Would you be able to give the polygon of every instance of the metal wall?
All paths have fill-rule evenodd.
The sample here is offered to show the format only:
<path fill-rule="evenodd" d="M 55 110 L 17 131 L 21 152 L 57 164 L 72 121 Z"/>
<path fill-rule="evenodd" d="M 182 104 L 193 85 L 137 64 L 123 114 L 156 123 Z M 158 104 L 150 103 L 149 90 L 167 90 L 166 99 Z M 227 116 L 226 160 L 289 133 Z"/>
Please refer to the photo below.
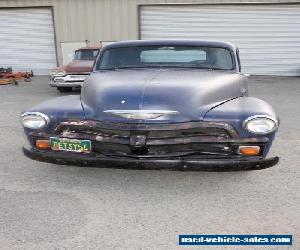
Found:
<path fill-rule="evenodd" d="M 249 0 L 243 1 L 201 0 L 0 0 L 0 8 L 21 7 L 31 7 L 48 6 L 53 7 L 54 22 L 55 30 L 58 61 L 62 63 L 62 56 L 60 42 L 77 42 L 89 40 L 91 45 L 96 44 L 100 41 L 111 41 L 129 39 L 137 39 L 139 35 L 138 28 L 139 24 L 138 11 L 138 5 L 179 3 L 188 4 L 209 4 L 240 3 L 261 3 L 300 2 L 300 1 L 286 0 L 282 1 L 278 0 L 253 1 Z"/>

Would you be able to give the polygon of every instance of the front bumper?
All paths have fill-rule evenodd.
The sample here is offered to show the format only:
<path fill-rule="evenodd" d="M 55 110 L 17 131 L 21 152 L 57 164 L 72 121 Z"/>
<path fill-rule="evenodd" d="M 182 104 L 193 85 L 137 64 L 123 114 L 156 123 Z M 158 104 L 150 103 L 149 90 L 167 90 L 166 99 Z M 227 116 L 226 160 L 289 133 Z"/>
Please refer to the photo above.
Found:
<path fill-rule="evenodd" d="M 66 165 L 71 165 L 91 167 L 108 168 L 115 167 L 115 168 L 138 169 L 159 169 L 182 170 L 189 170 L 196 171 L 194 170 L 208 171 L 230 171 L 253 170 L 258 170 L 268 168 L 276 165 L 279 161 L 279 157 L 275 156 L 270 158 L 264 159 L 257 157 L 249 159 L 226 158 L 218 159 L 211 158 L 191 159 L 182 159 L 178 158 L 174 159 L 168 158 L 169 159 L 153 158 L 139 158 L 139 159 L 127 157 L 107 157 L 103 156 L 99 157 L 91 154 L 85 154 L 65 152 L 50 151 L 43 151 L 32 148 L 23 147 L 24 154 L 29 158 L 40 161 Z"/>
<path fill-rule="evenodd" d="M 89 75 L 67 75 L 65 76 L 54 76 L 50 77 L 50 86 L 53 87 L 80 87 L 83 85 L 85 78 Z"/>

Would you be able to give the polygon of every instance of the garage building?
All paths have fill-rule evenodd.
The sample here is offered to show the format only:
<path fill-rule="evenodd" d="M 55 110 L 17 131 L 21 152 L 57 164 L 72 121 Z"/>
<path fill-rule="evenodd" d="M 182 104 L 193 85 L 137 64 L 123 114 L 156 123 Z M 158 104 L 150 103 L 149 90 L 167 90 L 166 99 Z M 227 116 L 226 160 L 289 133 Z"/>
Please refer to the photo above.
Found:
<path fill-rule="evenodd" d="M 184 0 L 176 1 L 160 0 L 0 0 L 0 67 L 12 66 L 15 70 L 28 70 L 33 69 L 36 74 L 46 74 L 49 69 L 70 61 L 70 53 L 76 48 L 88 45 L 106 44 L 113 41 L 135 39 L 162 39 L 166 38 L 203 39 L 224 40 L 234 43 L 239 47 L 244 73 L 260 75 L 271 75 L 300 76 L 300 1 L 206 1 L 196 0 L 192 1 Z"/>

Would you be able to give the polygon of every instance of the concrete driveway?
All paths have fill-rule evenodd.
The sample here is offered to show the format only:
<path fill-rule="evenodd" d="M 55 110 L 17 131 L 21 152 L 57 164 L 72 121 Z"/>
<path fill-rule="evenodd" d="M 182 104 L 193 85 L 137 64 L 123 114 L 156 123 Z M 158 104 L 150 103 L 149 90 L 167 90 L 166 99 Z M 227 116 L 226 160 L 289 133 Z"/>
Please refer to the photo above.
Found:
<path fill-rule="evenodd" d="M 151 171 L 85 168 L 68 166 L 62 166 L 32 161 L 23 156 L 21 149 L 24 140 L 18 116 L 25 109 L 44 100 L 63 95 L 48 86 L 46 77 L 35 77 L 32 83 L 21 83 L 17 85 L 0 86 L 0 144 L 0 249 L 159 249 L 196 249 L 192 247 L 177 247 L 178 234 L 293 234 L 295 243 L 292 247 L 243 247 L 243 249 L 300 249 L 299 237 L 300 233 L 300 114 L 300 78 L 292 77 L 252 77 L 250 83 L 251 94 L 269 102 L 275 107 L 281 118 L 280 130 L 271 153 L 281 156 L 280 164 L 272 168 L 260 171 L 240 172 L 193 172 Z M 240 247 L 197 247 L 197 249 L 240 249 Z"/>

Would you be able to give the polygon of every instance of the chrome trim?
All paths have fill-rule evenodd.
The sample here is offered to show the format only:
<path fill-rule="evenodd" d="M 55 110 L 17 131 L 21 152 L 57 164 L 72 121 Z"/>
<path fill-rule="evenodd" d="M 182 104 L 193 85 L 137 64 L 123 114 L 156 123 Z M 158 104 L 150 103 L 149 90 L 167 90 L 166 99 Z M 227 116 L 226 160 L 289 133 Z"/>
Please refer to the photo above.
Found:
<path fill-rule="evenodd" d="M 179 112 L 178 111 L 166 110 L 105 110 L 104 113 L 121 114 L 155 114 L 170 115 L 179 114 Z"/>
<path fill-rule="evenodd" d="M 46 115 L 40 112 L 23 112 L 25 113 L 21 114 L 21 118 L 28 116 L 39 116 L 43 118 L 46 122 L 46 123 L 44 127 L 47 126 L 50 122 L 50 118 Z M 23 124 L 21 121 L 22 125 L 23 125 Z"/>
<path fill-rule="evenodd" d="M 147 118 L 150 119 L 155 119 L 161 116 L 168 115 L 175 115 L 180 113 L 178 111 L 168 110 L 105 110 L 104 113 L 108 113 L 113 115 L 120 116 L 129 114 L 130 115 L 144 115 L 142 114 L 149 115 L 157 115 L 157 117 L 153 118 Z M 133 117 L 134 118 L 127 118 L 130 119 L 137 119 Z"/>
<path fill-rule="evenodd" d="M 279 125 L 279 121 L 272 117 L 267 115 L 255 115 L 251 116 L 244 120 L 243 125 L 244 128 L 249 132 L 253 134 L 262 135 L 271 133 L 277 130 Z M 259 133 L 251 131 L 248 130 L 246 124 L 250 121 L 255 119 L 259 119 L 257 118 L 265 118 L 273 121 L 275 124 L 274 128 L 269 132 L 265 133 Z"/>

